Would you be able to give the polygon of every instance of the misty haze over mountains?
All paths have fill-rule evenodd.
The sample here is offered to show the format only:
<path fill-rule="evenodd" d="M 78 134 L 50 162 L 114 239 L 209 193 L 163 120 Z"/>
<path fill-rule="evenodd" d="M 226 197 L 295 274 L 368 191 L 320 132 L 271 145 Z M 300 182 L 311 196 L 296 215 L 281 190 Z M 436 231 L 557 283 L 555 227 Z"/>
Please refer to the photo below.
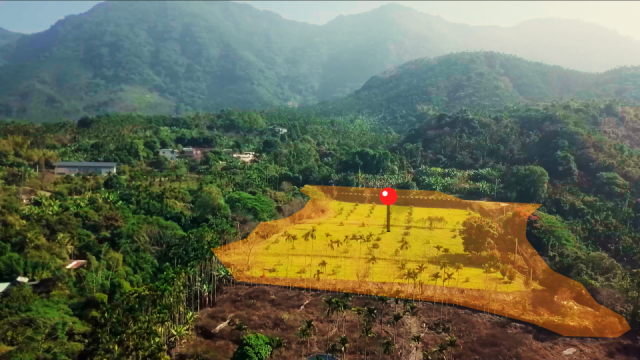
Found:
<path fill-rule="evenodd" d="M 0 117 L 23 118 L 38 121 L 52 120 L 61 117 L 76 119 L 80 116 L 106 112 L 179 113 L 194 111 L 218 111 L 224 107 L 261 108 L 291 104 L 308 104 L 341 98 L 360 88 L 369 78 L 390 68 L 418 58 L 439 56 L 462 51 L 496 51 L 579 71 L 599 72 L 627 65 L 638 65 L 640 57 L 640 42 L 594 24 L 574 20 L 546 19 L 527 21 L 511 28 L 457 24 L 393 3 L 363 14 L 340 16 L 322 26 L 287 20 L 272 12 L 259 10 L 247 4 L 227 2 L 104 2 L 85 13 L 65 18 L 46 31 L 31 35 L 20 35 L 0 30 Z"/>

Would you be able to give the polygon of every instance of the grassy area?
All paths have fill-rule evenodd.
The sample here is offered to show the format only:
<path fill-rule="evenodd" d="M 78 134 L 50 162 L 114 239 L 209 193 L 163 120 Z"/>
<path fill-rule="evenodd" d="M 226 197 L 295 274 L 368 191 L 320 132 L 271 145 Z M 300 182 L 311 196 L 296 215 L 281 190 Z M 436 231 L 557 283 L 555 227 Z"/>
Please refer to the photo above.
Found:
<path fill-rule="evenodd" d="M 443 285 L 447 286 L 474 289 L 494 289 L 501 292 L 525 290 L 520 278 L 512 283 L 506 282 L 498 272 L 485 273 L 483 269 L 470 264 L 468 254 L 464 253 L 461 239 L 458 235 L 458 230 L 466 218 L 480 215 L 466 210 L 427 208 L 412 208 L 404 206 L 392 206 L 391 231 L 386 232 L 386 207 L 379 205 L 366 205 L 335 201 L 330 204 L 332 214 L 327 217 L 293 225 L 258 245 L 253 251 L 251 266 L 248 275 L 287 278 L 313 278 L 323 280 L 336 280 L 434 284 L 434 279 L 429 276 L 438 271 L 444 276 L 439 264 L 445 260 L 451 267 L 445 271 L 454 273 L 452 279 Z M 407 268 L 419 274 L 413 278 L 406 278 Z M 445 221 L 429 223 L 428 218 L 439 218 Z M 454 264 L 460 264 L 464 267 L 457 272 Z M 443 286 L 441 277 L 437 286 Z M 315 231 L 315 239 L 311 235 Z"/>

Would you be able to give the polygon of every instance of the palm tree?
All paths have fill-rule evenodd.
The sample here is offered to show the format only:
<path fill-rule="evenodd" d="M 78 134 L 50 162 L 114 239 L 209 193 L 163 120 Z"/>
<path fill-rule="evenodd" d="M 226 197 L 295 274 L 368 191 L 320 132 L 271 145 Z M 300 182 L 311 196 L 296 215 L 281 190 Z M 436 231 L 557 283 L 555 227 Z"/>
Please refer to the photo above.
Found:
<path fill-rule="evenodd" d="M 59 246 L 60 247 L 64 250 L 70 259 L 73 260 L 74 256 L 75 252 L 76 254 L 75 242 L 73 238 L 67 234 L 63 233 L 58 233 L 57 236 L 56 241 Z"/>
<path fill-rule="evenodd" d="M 392 339 L 388 338 L 387 337 L 383 343 L 382 342 L 383 353 L 386 355 L 393 355 L 396 349 L 397 348 L 395 343 Z"/>
<path fill-rule="evenodd" d="M 444 270 L 444 273 L 446 273 L 446 270 L 450 267 L 448 262 L 445 260 L 441 262 L 440 262 L 439 266 L 440 270 Z M 443 277 L 443 287 L 444 285 L 444 281 L 445 281 Z"/>
<path fill-rule="evenodd" d="M 402 274 L 403 280 L 405 280 L 408 284 L 409 282 L 409 281 L 413 280 L 415 276 L 415 273 L 413 269 L 406 269 L 404 273 Z M 414 283 L 414 291 L 415 289 L 415 281 Z"/>
<path fill-rule="evenodd" d="M 362 335 L 364 336 L 365 340 L 365 360 L 367 359 L 368 338 L 372 338 L 377 336 L 372 327 L 370 323 L 365 323 L 362 330 Z"/>
<path fill-rule="evenodd" d="M 318 281 L 320 281 L 320 276 L 325 273 L 319 270 L 321 269 L 316 269 L 316 273 L 312 276 Z"/>
<path fill-rule="evenodd" d="M 452 276 L 455 274 L 452 270 L 452 272 L 445 272 L 445 279 L 444 277 L 443 282 L 449 282 L 449 285 L 451 280 L 456 279 Z"/>
<path fill-rule="evenodd" d="M 437 259 L 439 262 L 439 252 L 444 248 L 440 245 L 437 245 L 433 247 L 437 250 Z"/>
<path fill-rule="evenodd" d="M 346 360 L 346 353 L 350 344 L 348 339 L 346 335 L 343 335 L 338 338 L 337 343 L 339 346 L 338 350 L 342 352 L 343 356 L 345 359 Z"/>
<path fill-rule="evenodd" d="M 381 304 L 380 327 L 380 333 L 383 334 L 383 327 L 384 309 L 387 304 L 388 304 L 389 300 L 390 299 L 384 296 L 378 296 L 377 299 Z"/>
<path fill-rule="evenodd" d="M 300 339 L 302 341 L 306 340 L 308 345 L 308 354 L 310 351 L 310 347 L 309 340 L 311 336 L 311 333 L 309 329 L 304 326 L 301 326 L 296 334 Z"/>
<path fill-rule="evenodd" d="M 375 235 L 371 232 L 369 232 L 366 237 L 367 240 L 369 241 L 373 241 L 373 236 Z"/>
<path fill-rule="evenodd" d="M 459 282 L 459 276 L 460 278 L 459 272 L 464 268 L 463 264 L 459 263 L 456 263 L 454 266 L 454 268 L 457 273 L 457 287 Z"/>
<path fill-rule="evenodd" d="M 408 302 L 407 306 L 407 310 L 405 310 L 405 315 L 411 316 L 410 317 L 415 315 L 415 311 L 417 307 L 414 302 Z"/>
<path fill-rule="evenodd" d="M 377 263 L 377 258 L 373 255 L 372 255 L 367 259 L 367 263 L 372 266 Z M 371 271 L 371 279 L 373 282 L 373 271 Z"/>
<path fill-rule="evenodd" d="M 326 273 L 326 268 L 328 264 L 327 263 L 325 260 L 323 260 L 317 265 L 322 268 L 323 268 L 323 269 Z"/>
<path fill-rule="evenodd" d="M 292 244 L 292 250 L 296 248 L 295 247 L 294 244 L 297 239 L 297 235 L 293 235 L 288 232 L 285 231 L 283 235 L 285 236 L 285 241 L 287 242 L 291 242 Z"/>
<path fill-rule="evenodd" d="M 445 343 L 444 344 L 446 345 L 445 352 L 447 348 L 452 349 L 459 346 L 457 342 L 459 340 L 453 335 L 451 335 L 445 339 Z"/>
<path fill-rule="evenodd" d="M 241 332 L 241 333 L 246 332 L 249 330 L 248 328 L 242 321 L 238 320 L 235 327 L 235 330 Z"/>
<path fill-rule="evenodd" d="M 308 231 L 303 234 L 303 238 L 306 244 L 305 247 L 305 268 L 306 266 L 306 257 L 309 239 L 315 239 L 315 227 L 312 228 L 312 229 Z M 312 253 L 313 251 L 313 241 L 312 243 Z"/>
<path fill-rule="evenodd" d="M 346 320 L 347 312 L 350 308 L 350 303 L 353 297 L 352 295 L 348 293 L 344 293 L 342 296 L 340 304 L 339 312 L 343 315 L 343 334 L 346 334 Z"/>
<path fill-rule="evenodd" d="M 434 272 L 434 273 L 430 275 L 430 278 L 434 280 L 436 288 L 437 290 L 437 280 L 442 277 L 441 276 L 439 270 L 438 272 Z"/>
<path fill-rule="evenodd" d="M 362 316 L 363 315 L 365 311 L 363 308 L 359 307 L 354 307 L 350 310 L 355 314 L 356 314 L 358 320 L 357 325 L 358 323 L 358 333 L 360 333 L 360 316 Z M 358 350 L 359 336 L 356 340 L 356 352 L 358 352 Z"/>
<path fill-rule="evenodd" d="M 405 277 L 404 277 L 406 270 L 407 265 L 407 261 L 403 260 L 400 260 L 398 264 L 398 269 L 401 273 L 402 278 L 403 276 L 403 281 Z"/>
<path fill-rule="evenodd" d="M 419 279 L 424 272 L 427 268 L 427 265 L 423 263 L 422 263 L 418 265 L 415 270 L 416 272 L 416 279 Z M 422 292 L 422 282 L 420 279 L 420 292 Z"/>
<path fill-rule="evenodd" d="M 302 322 L 303 326 L 308 329 L 312 332 L 317 331 L 317 329 L 315 325 L 313 320 L 311 320 L 303 319 Z"/>
<path fill-rule="evenodd" d="M 339 299 L 331 297 L 327 297 L 323 299 L 325 300 L 324 301 L 327 306 L 326 314 L 329 318 L 330 320 L 333 315 L 338 309 L 338 304 L 340 301 Z M 330 329 L 328 329 L 327 332 L 326 345 L 328 349 L 329 335 Z"/>
<path fill-rule="evenodd" d="M 443 254 L 447 255 L 448 254 L 450 253 L 450 249 L 448 248 L 443 248 L 442 250 Z"/>
<path fill-rule="evenodd" d="M 452 279 L 456 279 L 453 277 L 454 273 L 453 271 L 451 272 L 445 272 L 445 276 L 443 280 L 443 284 L 446 281 L 450 282 Z M 447 313 L 445 311 L 445 321 L 446 319 L 446 315 Z"/>
<path fill-rule="evenodd" d="M 436 289 L 436 295 L 437 293 L 437 282 L 438 280 L 441 276 L 439 270 L 438 272 L 434 272 L 434 273 L 430 275 L 430 278 L 434 280 Z M 432 317 L 435 317 L 435 305 L 433 308 L 433 312 Z M 436 300 L 435 296 L 434 295 L 434 305 Z"/>
<path fill-rule="evenodd" d="M 372 322 L 376 319 L 378 315 L 377 310 L 375 307 L 366 307 L 365 310 L 364 317 L 366 322 Z"/>
<path fill-rule="evenodd" d="M 274 355 L 275 351 L 282 348 L 285 348 L 287 344 L 286 340 L 280 337 L 275 336 L 270 338 L 270 342 L 269 342 L 272 349 L 272 352 L 270 356 Z"/>
<path fill-rule="evenodd" d="M 307 340 L 308 348 L 308 352 L 310 352 L 310 345 L 309 341 L 314 331 L 318 331 L 315 325 L 313 320 L 307 319 L 309 320 L 305 319 L 303 320 L 302 321 L 302 325 L 299 329 L 297 334 L 301 339 L 302 340 Z"/>
<path fill-rule="evenodd" d="M 396 342 L 397 336 L 397 324 L 402 320 L 404 316 L 403 315 L 399 313 L 395 313 L 391 319 L 392 320 L 390 320 L 394 327 L 394 343 Z"/>
<path fill-rule="evenodd" d="M 443 356 L 445 356 L 445 354 L 448 348 L 448 344 L 446 342 L 442 342 L 444 343 L 439 344 L 436 351 L 439 353 Z M 446 357 L 445 358 L 446 360 Z"/>
<path fill-rule="evenodd" d="M 333 252 L 335 249 L 333 241 L 329 240 L 329 243 L 328 241 L 327 245 Z"/>
<path fill-rule="evenodd" d="M 416 271 L 421 274 L 422 273 L 427 269 L 427 266 L 423 263 L 422 263 L 417 266 Z"/>
<path fill-rule="evenodd" d="M 415 334 L 411 336 L 411 341 L 414 345 L 416 354 L 416 360 L 417 360 L 418 350 L 418 348 L 422 339 L 422 336 L 419 334 Z"/>
<path fill-rule="evenodd" d="M 445 286 L 445 282 L 447 279 L 446 274 L 447 274 L 446 270 L 450 267 L 448 262 L 445 260 L 440 263 L 439 267 L 443 272 L 442 280 L 443 286 L 444 287 Z M 442 305 L 444 302 L 444 295 L 442 299 Z M 442 315 L 442 306 L 441 308 L 441 317 Z"/>
<path fill-rule="evenodd" d="M 431 360 L 435 359 L 430 355 L 436 351 L 436 349 L 432 349 L 428 351 L 423 351 L 422 354 L 422 360 Z"/>
<path fill-rule="evenodd" d="M 406 250 L 410 248 L 411 246 L 407 240 L 405 239 L 407 238 L 402 238 L 400 242 L 400 250 Z"/>

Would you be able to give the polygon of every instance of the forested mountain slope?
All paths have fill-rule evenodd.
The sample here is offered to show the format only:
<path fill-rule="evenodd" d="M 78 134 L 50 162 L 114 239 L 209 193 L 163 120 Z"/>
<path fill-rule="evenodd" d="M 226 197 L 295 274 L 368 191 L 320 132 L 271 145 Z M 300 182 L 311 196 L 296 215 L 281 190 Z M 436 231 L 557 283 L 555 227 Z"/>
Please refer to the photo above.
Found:
<path fill-rule="evenodd" d="M 12 32 L 2 28 L 0 28 L 0 47 L 6 44 L 9 44 L 14 42 L 22 35 L 17 33 Z"/>
<path fill-rule="evenodd" d="M 256 9 L 247 4 L 223 2 L 103 2 L 86 13 L 65 18 L 46 31 L 32 35 L 8 36 L 14 43 L 6 43 L 0 31 L 0 117 L 46 121 L 112 112 L 135 112 L 147 114 L 179 114 L 197 111 L 216 112 L 223 108 L 261 108 L 291 104 L 312 104 L 320 100 L 335 100 L 358 89 L 372 76 L 416 58 L 438 56 L 466 50 L 496 50 L 584 71 L 604 71 L 618 66 L 638 64 L 640 42 L 592 24 L 566 20 L 543 20 L 524 23 L 511 28 L 470 26 L 454 23 L 395 4 L 387 5 L 366 13 L 339 17 L 322 26 L 286 20 L 274 13 Z"/>
<path fill-rule="evenodd" d="M 339 114 L 361 112 L 379 116 L 385 121 L 391 121 L 395 127 L 411 126 L 427 112 L 450 111 L 465 107 L 476 109 L 491 109 L 520 102 L 533 103 L 561 99 L 618 99 L 631 103 L 640 103 L 640 67 L 624 67 L 597 74 L 585 73 L 525 60 L 514 56 L 491 52 L 469 52 L 448 55 L 436 58 L 425 58 L 412 61 L 373 77 L 354 93 L 338 101 L 321 103 L 316 108 L 328 113 Z"/>
<path fill-rule="evenodd" d="M 308 67 L 317 68 L 314 52 L 299 48 L 311 35 L 312 25 L 288 21 L 273 13 L 260 11 L 248 5 L 226 2 L 104 2 L 82 15 L 67 17 L 47 31 L 22 38 L 13 49 L 4 52 L 4 59 L 10 63 L 0 70 L 0 89 L 5 107 L 5 114 L 37 120 L 54 116 L 74 118 L 79 114 L 109 111 L 134 111 L 144 113 L 172 113 L 192 109 L 218 111 L 224 107 L 258 108 L 281 103 L 292 96 L 293 90 L 288 88 L 292 83 L 305 83 L 296 77 L 309 74 Z"/>

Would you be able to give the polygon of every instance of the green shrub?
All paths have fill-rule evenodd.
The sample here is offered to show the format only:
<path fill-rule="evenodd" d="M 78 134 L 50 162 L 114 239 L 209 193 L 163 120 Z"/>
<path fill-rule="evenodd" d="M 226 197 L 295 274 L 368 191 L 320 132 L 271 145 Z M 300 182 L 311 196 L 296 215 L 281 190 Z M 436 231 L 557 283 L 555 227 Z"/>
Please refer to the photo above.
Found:
<path fill-rule="evenodd" d="M 242 340 L 242 343 L 237 349 L 233 355 L 232 360 L 262 360 L 266 359 L 271 355 L 272 349 L 270 339 L 264 335 L 257 333 L 252 333 L 244 336 Z"/>
<path fill-rule="evenodd" d="M 226 200 L 230 208 L 233 213 L 238 213 L 249 216 L 257 221 L 269 221 L 275 218 L 276 214 L 275 205 L 273 201 L 262 195 L 253 196 L 244 192 L 234 192 L 229 195 Z"/>

